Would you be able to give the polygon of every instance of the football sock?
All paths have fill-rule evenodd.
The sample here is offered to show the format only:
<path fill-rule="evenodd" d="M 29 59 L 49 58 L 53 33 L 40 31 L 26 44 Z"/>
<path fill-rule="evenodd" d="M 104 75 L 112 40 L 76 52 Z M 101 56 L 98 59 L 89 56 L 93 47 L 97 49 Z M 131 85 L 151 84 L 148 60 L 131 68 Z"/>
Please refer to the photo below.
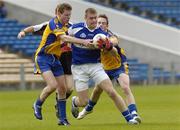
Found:
<path fill-rule="evenodd" d="M 130 119 L 131 121 L 132 117 L 129 111 L 130 110 L 125 110 L 127 111 L 122 112 L 122 114 L 126 120 L 128 123 Z"/>
<path fill-rule="evenodd" d="M 92 110 L 96 103 L 90 100 L 89 99 L 88 103 L 85 108 L 87 112 L 88 111 L 92 111 Z"/>
<path fill-rule="evenodd" d="M 66 119 L 66 99 L 60 99 L 59 98 L 58 102 L 57 106 L 58 104 L 58 109 L 59 113 L 57 114 L 59 114 L 59 118 L 61 121 L 65 119 Z"/>
<path fill-rule="evenodd" d="M 42 101 L 38 98 L 35 103 L 36 105 L 41 106 L 42 106 L 43 102 L 44 101 Z"/>
<path fill-rule="evenodd" d="M 128 107 L 129 110 L 132 115 L 133 112 L 137 112 L 137 109 L 135 104 L 130 104 Z"/>

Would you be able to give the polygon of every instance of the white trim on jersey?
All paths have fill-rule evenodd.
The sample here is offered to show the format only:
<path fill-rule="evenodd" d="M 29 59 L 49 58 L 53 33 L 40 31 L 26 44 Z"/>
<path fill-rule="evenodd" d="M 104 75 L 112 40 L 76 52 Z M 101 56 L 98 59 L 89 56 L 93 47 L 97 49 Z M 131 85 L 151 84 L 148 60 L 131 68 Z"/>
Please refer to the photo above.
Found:
<path fill-rule="evenodd" d="M 73 35 L 75 34 L 82 29 L 83 29 L 83 27 L 75 28 L 73 30 L 71 26 L 68 30 L 68 34 L 71 36 L 75 36 Z"/>
<path fill-rule="evenodd" d="M 49 23 L 49 21 L 47 21 L 40 24 L 36 25 L 33 26 L 34 32 L 36 32 L 40 30 L 41 28 Z"/>
<path fill-rule="evenodd" d="M 86 22 L 85 21 L 84 27 L 85 27 L 91 32 L 92 32 L 96 29 L 99 27 L 97 25 L 95 29 L 89 29 Z"/>

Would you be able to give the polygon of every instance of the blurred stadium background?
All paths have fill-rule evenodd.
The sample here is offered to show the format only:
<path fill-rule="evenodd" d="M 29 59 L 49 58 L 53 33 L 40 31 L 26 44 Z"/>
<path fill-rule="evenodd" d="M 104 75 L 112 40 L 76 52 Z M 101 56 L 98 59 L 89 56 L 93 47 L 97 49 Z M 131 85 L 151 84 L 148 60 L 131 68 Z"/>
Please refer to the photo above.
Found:
<path fill-rule="evenodd" d="M 17 39 L 17 35 L 20 30 L 30 25 L 38 24 L 48 20 L 54 16 L 54 10 L 58 2 L 67 2 L 72 5 L 73 9 L 71 21 L 74 22 L 83 21 L 84 15 L 84 10 L 89 7 L 95 7 L 99 13 L 104 13 L 109 17 L 110 23 L 110 29 L 121 38 L 120 46 L 125 48 L 128 59 L 130 73 L 130 77 L 132 86 L 139 86 L 141 87 L 133 88 L 137 96 L 137 102 L 142 103 L 140 98 L 147 95 L 141 95 L 150 88 L 141 88 L 148 86 L 156 86 L 158 89 L 161 88 L 160 93 L 166 89 L 170 92 L 176 92 L 176 96 L 180 94 L 180 42 L 180 0 L 4 0 L 8 13 L 6 18 L 0 18 L 0 87 L 1 103 L 6 103 L 1 100 L 9 96 L 2 97 L 9 94 L 7 90 L 32 90 L 28 93 L 33 93 L 36 89 L 43 87 L 44 83 L 41 77 L 33 75 L 33 55 L 41 39 L 40 36 L 27 35 L 24 39 L 20 40 Z M 175 94 L 163 96 L 163 99 L 169 98 Z M 150 89 L 152 93 L 157 90 L 155 89 Z M 143 108 L 143 104 L 140 104 L 140 108 Z M 2 106 L 0 110 L 5 110 Z M 3 126 L 1 130 L 6 130 Z M 4 94 L 2 90 L 6 90 Z M 19 91 L 15 93 L 19 95 Z M 180 100 L 178 98 L 172 100 Z M 180 128 L 178 124 L 176 128 Z M 164 86 L 169 86 L 168 89 Z M 174 91 L 175 88 L 178 91 Z"/>

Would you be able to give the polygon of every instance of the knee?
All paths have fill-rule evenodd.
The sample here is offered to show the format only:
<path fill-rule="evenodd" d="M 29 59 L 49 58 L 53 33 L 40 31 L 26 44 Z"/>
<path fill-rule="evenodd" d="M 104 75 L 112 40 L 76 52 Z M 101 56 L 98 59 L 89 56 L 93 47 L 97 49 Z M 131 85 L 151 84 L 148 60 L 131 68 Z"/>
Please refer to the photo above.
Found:
<path fill-rule="evenodd" d="M 131 89 L 130 89 L 129 85 L 125 85 L 123 86 L 122 87 L 123 92 L 125 95 L 129 95 L 131 93 Z"/>
<path fill-rule="evenodd" d="M 129 95 L 131 92 L 130 85 L 129 87 L 129 82 L 130 81 L 126 80 L 121 79 L 120 81 L 119 79 L 119 82 L 124 94 L 127 95 Z"/>
<path fill-rule="evenodd" d="M 49 85 L 50 87 L 50 88 L 54 89 L 58 88 L 58 83 L 54 81 L 52 83 L 51 81 Z"/>
<path fill-rule="evenodd" d="M 63 85 L 58 85 L 57 89 L 59 93 L 59 94 L 63 95 L 68 92 L 67 91 L 67 90 L 65 86 Z"/>

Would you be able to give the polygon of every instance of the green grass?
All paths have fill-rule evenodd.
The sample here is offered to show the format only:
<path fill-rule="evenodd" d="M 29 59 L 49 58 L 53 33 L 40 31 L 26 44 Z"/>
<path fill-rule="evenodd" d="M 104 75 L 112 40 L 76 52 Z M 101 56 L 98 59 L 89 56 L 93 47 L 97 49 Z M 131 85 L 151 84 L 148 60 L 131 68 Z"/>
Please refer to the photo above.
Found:
<path fill-rule="evenodd" d="M 127 125 L 125 121 L 120 114 L 106 94 L 103 94 L 100 100 L 96 106 L 93 113 L 89 115 L 85 118 L 81 120 L 77 120 L 71 116 L 70 109 L 70 100 L 68 100 L 67 105 L 67 110 L 68 118 L 71 124 L 71 127 L 58 126 L 54 110 L 54 95 L 50 96 L 44 105 L 43 110 L 43 115 L 44 119 L 41 121 L 34 119 L 33 112 L 31 107 L 33 102 L 36 98 L 40 91 L 6 91 L 0 92 L 0 130 L 55 130 L 59 129 L 78 130 L 180 130 L 180 85 L 172 86 L 166 86 L 145 86 L 143 87 L 137 86 L 132 89 L 134 93 L 138 107 L 140 115 L 142 118 L 142 124 L 134 126 Z"/>

